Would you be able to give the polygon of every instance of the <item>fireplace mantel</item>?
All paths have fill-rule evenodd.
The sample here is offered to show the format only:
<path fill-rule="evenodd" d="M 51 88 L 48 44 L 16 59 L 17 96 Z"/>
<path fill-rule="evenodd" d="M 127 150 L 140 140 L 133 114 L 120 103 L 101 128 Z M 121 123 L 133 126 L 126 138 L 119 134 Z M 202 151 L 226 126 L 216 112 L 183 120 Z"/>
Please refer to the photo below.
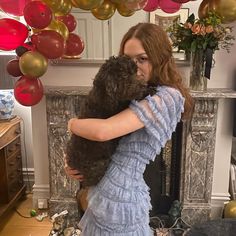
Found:
<path fill-rule="evenodd" d="M 182 217 L 190 224 L 202 222 L 209 219 L 211 210 L 211 197 L 215 144 L 217 120 L 218 103 L 219 99 L 236 98 L 236 91 L 228 89 L 209 89 L 205 92 L 190 92 L 195 99 L 195 107 L 191 121 L 185 121 L 183 125 L 181 163 L 180 190 L 180 200 L 183 205 Z M 91 88 L 86 86 L 60 87 L 52 87 L 45 87 L 48 137 L 49 154 L 50 174 L 50 194 L 49 209 L 51 215 L 55 213 L 67 209 L 74 218 L 77 216 L 77 203 L 74 195 L 78 186 L 76 182 L 68 178 L 64 173 L 63 151 L 67 137 L 65 137 L 66 129 L 66 121 L 75 116 L 78 112 L 78 108 L 79 100 L 83 98 Z"/>

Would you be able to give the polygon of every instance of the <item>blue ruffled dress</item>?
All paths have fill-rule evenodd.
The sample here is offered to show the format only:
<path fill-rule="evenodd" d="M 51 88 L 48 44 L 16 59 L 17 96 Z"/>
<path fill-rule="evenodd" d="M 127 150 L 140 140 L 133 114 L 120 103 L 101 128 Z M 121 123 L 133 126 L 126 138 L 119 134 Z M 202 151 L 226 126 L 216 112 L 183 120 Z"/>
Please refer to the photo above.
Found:
<path fill-rule="evenodd" d="M 126 136 L 121 139 L 116 151 L 112 156 L 112 160 L 105 175 L 99 183 L 89 192 L 88 199 L 88 207 L 79 223 L 82 232 L 81 236 L 148 236 L 153 234 L 149 226 L 149 210 L 151 209 L 149 189 L 143 178 L 144 171 L 147 164 L 155 159 L 156 155 L 160 153 L 161 149 L 170 138 L 177 125 L 181 118 L 181 114 L 184 109 L 184 98 L 178 90 L 165 86 L 160 86 L 157 90 L 156 94 L 152 96 L 147 96 L 142 102 L 132 101 L 130 107 L 143 123 L 145 127 Z"/>

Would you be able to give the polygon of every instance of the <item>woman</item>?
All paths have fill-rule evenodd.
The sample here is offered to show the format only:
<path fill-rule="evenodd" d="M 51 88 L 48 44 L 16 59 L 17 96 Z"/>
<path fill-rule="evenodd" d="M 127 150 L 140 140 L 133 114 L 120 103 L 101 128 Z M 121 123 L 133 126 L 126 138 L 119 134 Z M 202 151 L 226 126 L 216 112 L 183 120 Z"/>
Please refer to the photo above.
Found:
<path fill-rule="evenodd" d="M 157 87 L 157 93 L 153 96 L 148 96 L 140 102 L 132 101 L 129 108 L 116 115 L 106 119 L 82 119 L 72 118 L 68 123 L 68 129 L 75 134 L 94 141 L 105 141 L 125 135 L 120 141 L 115 153 L 112 156 L 112 160 L 105 175 L 96 187 L 90 190 L 88 198 L 88 207 L 83 216 L 79 224 L 82 230 L 82 235 L 89 236 L 117 236 L 131 236 L 139 235 L 144 236 L 153 235 L 149 225 L 150 198 L 147 186 L 143 179 L 143 173 L 147 164 L 155 159 L 156 155 L 160 153 L 161 149 L 170 138 L 182 116 L 187 118 L 191 111 L 192 105 L 192 99 L 187 90 L 183 85 L 180 74 L 177 71 L 172 54 L 172 49 L 167 36 L 163 29 L 156 25 L 148 23 L 140 23 L 131 28 L 125 35 L 121 43 L 119 55 L 125 54 L 130 57 L 137 63 L 138 69 L 137 75 L 138 79 L 146 81 L 148 85 Z"/>

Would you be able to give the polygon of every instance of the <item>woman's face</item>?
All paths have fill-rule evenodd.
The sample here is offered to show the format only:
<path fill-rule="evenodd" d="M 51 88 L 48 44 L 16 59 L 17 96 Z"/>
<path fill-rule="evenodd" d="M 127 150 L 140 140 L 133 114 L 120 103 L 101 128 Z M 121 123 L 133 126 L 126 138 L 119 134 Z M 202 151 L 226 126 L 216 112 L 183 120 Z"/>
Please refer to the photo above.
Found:
<path fill-rule="evenodd" d="M 142 80 L 147 81 L 150 79 L 152 68 L 152 66 L 144 49 L 140 41 L 136 38 L 131 38 L 125 43 L 124 48 L 124 54 L 130 57 L 134 60 L 137 65 L 138 68 L 137 73 L 138 79 Z"/>

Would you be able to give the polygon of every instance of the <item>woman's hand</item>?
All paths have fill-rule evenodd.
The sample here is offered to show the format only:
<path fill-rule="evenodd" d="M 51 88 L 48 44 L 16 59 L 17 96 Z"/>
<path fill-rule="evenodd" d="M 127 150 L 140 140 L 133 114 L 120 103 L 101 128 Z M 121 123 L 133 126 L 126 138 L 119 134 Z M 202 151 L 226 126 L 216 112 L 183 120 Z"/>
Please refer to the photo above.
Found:
<path fill-rule="evenodd" d="M 72 130 L 72 123 L 76 120 L 78 119 L 76 118 L 71 118 L 68 122 L 67 129 L 67 133 L 68 131 L 71 135 L 73 133 Z"/>
<path fill-rule="evenodd" d="M 84 180 L 84 176 L 77 170 L 72 168 L 69 166 L 68 165 L 67 160 L 68 159 L 64 158 L 65 162 L 64 167 L 65 172 L 67 175 L 68 176 L 73 179 L 77 180 L 81 182 Z"/>

